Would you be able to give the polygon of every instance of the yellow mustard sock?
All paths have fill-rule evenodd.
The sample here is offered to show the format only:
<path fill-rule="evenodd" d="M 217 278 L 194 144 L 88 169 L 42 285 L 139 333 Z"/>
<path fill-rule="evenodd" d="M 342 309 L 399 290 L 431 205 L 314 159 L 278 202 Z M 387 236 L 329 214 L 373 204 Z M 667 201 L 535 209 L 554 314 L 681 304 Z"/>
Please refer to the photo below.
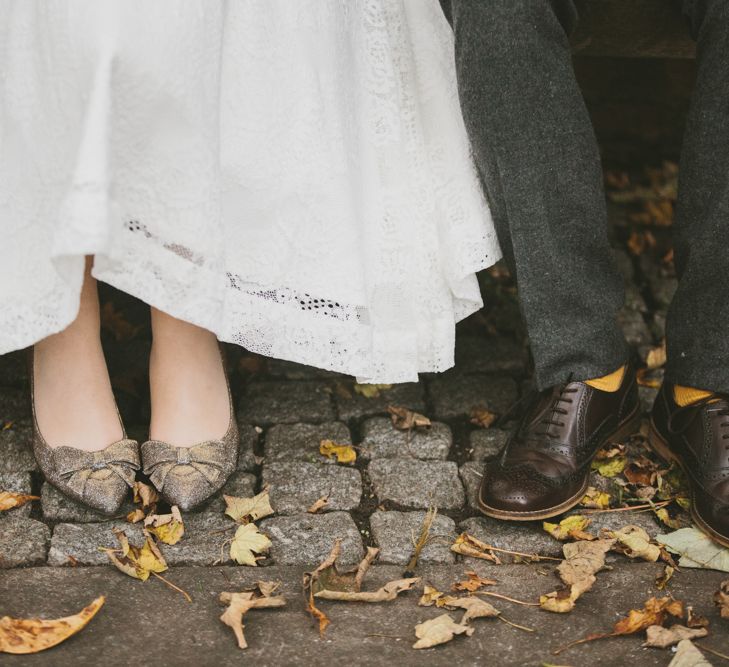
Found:
<path fill-rule="evenodd" d="M 713 392 L 703 390 L 695 388 L 678 385 L 675 385 L 673 390 L 675 403 L 681 407 L 689 405 L 698 401 L 712 396 Z"/>
<path fill-rule="evenodd" d="M 586 380 L 585 384 L 602 391 L 609 392 L 616 392 L 621 386 L 626 369 L 625 364 L 615 371 L 602 377 Z"/>

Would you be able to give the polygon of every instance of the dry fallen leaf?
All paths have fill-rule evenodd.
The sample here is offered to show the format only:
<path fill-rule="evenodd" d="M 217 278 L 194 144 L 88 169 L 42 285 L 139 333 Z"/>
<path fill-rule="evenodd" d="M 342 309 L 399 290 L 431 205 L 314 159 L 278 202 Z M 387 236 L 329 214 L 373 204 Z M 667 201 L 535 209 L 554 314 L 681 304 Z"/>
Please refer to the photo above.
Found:
<path fill-rule="evenodd" d="M 592 521 L 590 519 L 581 515 L 572 515 L 565 518 L 558 524 L 547 522 L 543 522 L 543 529 L 556 539 L 562 541 L 570 539 L 575 540 L 594 540 L 595 536 L 584 531 Z"/>
<path fill-rule="evenodd" d="M 121 549 L 104 549 L 112 563 L 120 570 L 131 577 L 146 581 L 152 572 L 159 573 L 166 571 L 168 567 L 163 556 L 152 539 L 147 537 L 142 547 L 138 547 L 129 544 L 126 534 L 122 530 L 112 529 L 120 544 Z"/>
<path fill-rule="evenodd" d="M 580 504 L 584 507 L 594 509 L 609 509 L 611 497 L 607 492 L 600 491 L 594 487 L 589 486 Z"/>
<path fill-rule="evenodd" d="M 392 384 L 363 384 L 355 383 L 353 388 L 355 392 L 367 398 L 374 398 L 379 397 L 381 391 L 387 390 L 392 388 Z"/>
<path fill-rule="evenodd" d="M 699 649 L 695 647 L 689 639 L 680 641 L 677 647 L 676 652 L 668 667 L 712 667 L 712 665 L 704 656 Z"/>
<path fill-rule="evenodd" d="M 403 407 L 390 405 L 387 409 L 391 417 L 392 424 L 396 429 L 408 431 L 414 428 L 427 428 L 431 426 L 431 420 L 423 415 Z"/>
<path fill-rule="evenodd" d="M 631 558 L 640 558 L 649 562 L 653 562 L 657 561 L 661 554 L 661 548 L 650 542 L 650 537 L 645 530 L 638 526 L 634 525 L 627 525 L 616 531 L 604 531 L 607 538 L 614 538 L 617 542 L 615 550 L 620 552 Z"/>
<path fill-rule="evenodd" d="M 179 542 L 182 538 L 185 532 L 183 520 L 178 507 L 172 505 L 170 514 L 159 515 L 155 514 L 149 514 L 144 520 L 144 525 L 147 531 L 155 536 L 162 542 L 169 545 L 173 545 Z"/>
<path fill-rule="evenodd" d="M 456 590 L 473 592 L 484 586 L 497 584 L 495 580 L 482 578 L 475 571 L 468 571 L 464 573 L 468 579 L 457 582 L 453 586 L 453 590 Z"/>
<path fill-rule="evenodd" d="M 722 547 L 696 528 L 683 528 L 669 534 L 656 536 L 656 541 L 664 545 L 672 553 L 680 555 L 679 566 L 693 568 L 703 568 L 729 572 L 729 549 Z"/>
<path fill-rule="evenodd" d="M 653 375 L 648 368 L 639 368 L 636 373 L 636 380 L 638 385 L 650 388 L 658 389 L 661 385 L 661 380 Z"/>
<path fill-rule="evenodd" d="M 652 370 L 653 369 L 659 368 L 665 365 L 667 359 L 666 348 L 666 342 L 665 339 L 660 346 L 650 349 L 647 354 L 646 361 L 647 368 Z"/>
<path fill-rule="evenodd" d="M 392 601 L 402 592 L 409 590 L 420 581 L 420 577 L 395 580 L 388 582 L 376 591 L 347 591 L 323 589 L 314 593 L 314 597 L 329 600 L 347 601 L 378 602 Z"/>
<path fill-rule="evenodd" d="M 313 503 L 306 511 L 313 514 L 320 512 L 328 503 L 329 495 L 320 498 Z"/>
<path fill-rule="evenodd" d="M 141 503 L 143 509 L 145 509 L 156 504 L 159 500 L 159 494 L 153 487 L 142 482 L 136 481 L 133 486 L 133 501 L 136 503 Z"/>
<path fill-rule="evenodd" d="M 720 615 L 722 619 L 729 620 L 729 580 L 724 580 L 720 585 L 719 590 L 715 592 L 713 599 L 715 604 L 719 609 Z"/>
<path fill-rule="evenodd" d="M 596 458 L 592 463 L 592 469 L 598 472 L 601 476 L 610 478 L 614 477 L 622 472 L 627 464 L 627 458 L 623 456 L 617 456 L 604 460 Z"/>
<path fill-rule="evenodd" d="M 140 521 L 144 520 L 146 516 L 144 511 L 140 508 L 136 508 L 130 512 L 126 515 L 126 520 L 130 523 L 137 523 Z"/>
<path fill-rule="evenodd" d="M 491 551 L 490 547 L 476 538 L 466 533 L 461 533 L 450 548 L 454 552 L 465 556 L 469 556 L 489 561 L 497 564 L 501 563 L 500 559 Z"/>
<path fill-rule="evenodd" d="M 669 628 L 665 628 L 659 625 L 653 625 L 646 628 L 646 633 L 647 639 L 642 646 L 657 648 L 667 648 L 685 639 L 693 639 L 707 636 L 708 632 L 706 628 L 689 628 L 678 624 L 674 624 Z"/>
<path fill-rule="evenodd" d="M 248 523 L 238 527 L 230 546 L 230 558 L 242 565 L 257 566 L 257 560 L 263 557 L 254 555 L 267 553 L 271 545 L 270 539 L 265 535 L 259 532 L 258 527 L 252 523 Z"/>
<path fill-rule="evenodd" d="M 321 440 L 319 448 L 320 454 L 330 459 L 336 457 L 338 463 L 346 464 L 355 463 L 357 456 L 355 449 L 350 445 L 340 445 L 331 440 Z"/>
<path fill-rule="evenodd" d="M 449 614 L 444 614 L 419 624 L 415 626 L 415 633 L 418 640 L 413 646 L 414 649 L 421 649 L 431 647 L 448 642 L 456 635 L 465 634 L 469 636 L 473 634 L 474 628 L 469 626 L 454 622 Z"/>
<path fill-rule="evenodd" d="M 17 619 L 6 616 L 0 618 L 0 653 L 21 654 L 30 654 L 39 652 L 57 645 L 84 628 L 104 604 L 105 596 L 100 596 L 77 614 L 63 618 L 51 620 L 33 619 Z"/>
<path fill-rule="evenodd" d="M 284 606 L 286 601 L 283 595 L 271 596 L 271 591 L 277 587 L 279 583 L 269 582 L 257 582 L 258 591 L 230 592 L 224 592 L 220 594 L 220 601 L 228 606 L 220 618 L 222 622 L 232 628 L 237 640 L 240 650 L 248 647 L 244 634 L 243 617 L 248 610 L 255 608 L 271 608 Z"/>
<path fill-rule="evenodd" d="M 675 571 L 675 568 L 670 565 L 665 565 L 663 569 L 656 577 L 656 586 L 659 590 L 663 590 L 666 586 L 670 579 L 672 578 Z"/>
<path fill-rule="evenodd" d="M 269 492 L 266 488 L 262 492 L 250 498 L 223 495 L 226 505 L 225 514 L 237 521 L 243 523 L 248 523 L 270 515 L 275 513 L 270 504 Z"/>
<path fill-rule="evenodd" d="M 496 421 L 499 415 L 484 408 L 473 408 L 470 413 L 470 423 L 483 428 L 490 428 Z"/>
<path fill-rule="evenodd" d="M 318 579 L 321 573 L 328 570 L 333 567 L 339 554 L 341 547 L 341 539 L 336 539 L 328 556 L 314 571 L 304 573 L 303 580 L 303 589 L 307 599 L 307 604 L 306 611 L 318 622 L 320 638 L 323 638 L 326 628 L 330 624 L 330 620 L 325 613 L 316 607 L 314 600 L 314 586 L 318 585 Z"/>
<path fill-rule="evenodd" d="M 19 507 L 33 500 L 38 500 L 39 497 L 27 494 L 3 491 L 0 491 L 0 511 L 5 511 Z"/>
<path fill-rule="evenodd" d="M 571 611 L 574 607 L 576 600 L 584 593 L 590 589 L 596 580 L 595 574 L 605 566 L 605 555 L 613 546 L 615 541 L 611 539 L 599 539 L 592 541 L 581 541 L 568 543 L 563 546 L 563 551 L 565 558 L 558 567 L 557 571 L 566 588 L 541 596 L 540 601 L 541 608 L 551 612 L 564 613 Z"/>
<path fill-rule="evenodd" d="M 474 597 L 462 597 L 446 596 L 437 602 L 437 606 L 451 608 L 463 608 L 465 612 L 459 623 L 466 624 L 472 619 L 482 617 L 495 617 L 500 615 L 500 612 L 489 603 L 480 598 Z"/>
<path fill-rule="evenodd" d="M 423 593 L 418 603 L 419 606 L 432 606 L 437 603 L 437 601 L 445 595 L 434 587 L 428 584 L 426 584 L 423 589 Z"/>

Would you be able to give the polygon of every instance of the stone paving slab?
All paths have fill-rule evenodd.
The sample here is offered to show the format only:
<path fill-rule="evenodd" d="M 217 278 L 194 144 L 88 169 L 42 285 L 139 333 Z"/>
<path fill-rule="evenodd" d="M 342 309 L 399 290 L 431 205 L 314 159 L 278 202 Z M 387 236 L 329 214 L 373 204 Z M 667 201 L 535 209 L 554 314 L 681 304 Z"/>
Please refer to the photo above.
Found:
<path fill-rule="evenodd" d="M 379 511 L 370 515 L 370 525 L 373 538 L 380 551 L 378 563 L 406 565 L 411 559 L 426 516 L 424 511 L 414 512 Z M 456 537 L 456 529 L 454 520 L 439 513 L 433 521 L 429 534 L 429 539 L 420 554 L 419 563 L 453 563 L 456 555 L 449 549 Z"/>
<path fill-rule="evenodd" d="M 343 565 L 356 565 L 364 555 L 364 549 L 359 531 L 350 514 L 346 512 L 331 512 L 324 514 L 303 514 L 270 518 L 261 522 L 260 529 L 269 536 L 272 542 L 271 555 L 277 565 L 301 565 L 316 566 L 329 554 L 334 542 L 339 537 L 342 541 L 339 561 Z"/>
<path fill-rule="evenodd" d="M 22 516 L 10 516 L 0 518 L 0 569 L 7 568 L 25 567 L 45 563 L 51 533 L 50 529 L 42 522 Z"/>
<path fill-rule="evenodd" d="M 507 411 L 517 399 L 517 385 L 511 378 L 500 376 L 478 375 L 446 374 L 435 378 L 430 381 L 430 394 L 435 409 L 434 418 L 441 420 L 454 419 L 470 416 L 471 411 L 475 409 L 486 409 L 501 414 Z"/>
<path fill-rule="evenodd" d="M 329 666 L 347 664 L 368 666 L 483 665 L 514 667 L 549 664 L 570 665 L 666 667 L 673 656 L 671 650 L 643 649 L 644 633 L 577 646 L 556 657 L 550 650 L 590 633 L 605 631 L 631 608 L 640 608 L 647 597 L 657 593 L 653 582 L 660 567 L 653 564 L 638 564 L 600 573 L 592 591 L 586 593 L 570 615 L 551 614 L 500 600 L 490 600 L 509 620 L 537 630 L 530 634 L 494 619 L 475 619 L 473 637 L 459 637 L 447 644 L 422 651 L 412 650 L 415 624 L 444 613 L 441 609 L 418 607 L 419 590 L 409 591 L 390 603 L 371 605 L 334 602 L 320 603 L 332 621 L 323 640 L 305 609 L 301 589 L 302 567 L 278 567 L 261 568 L 229 567 L 216 568 L 178 567 L 166 573 L 169 579 L 192 595 L 192 604 L 158 580 L 136 581 L 111 568 L 35 568 L 7 572 L 0 580 L 2 612 L 11 616 L 55 618 L 75 613 L 100 594 L 107 598 L 104 607 L 83 631 L 57 647 L 36 655 L 12 656 L 5 662 L 14 667 L 73 667 L 99 664 L 102 656 L 105 667 L 125 667 L 143 657 L 145 664 L 186 667 L 242 663 L 265 667 L 285 665 Z M 242 591 L 262 578 L 279 581 L 288 604 L 282 609 L 252 611 L 245 618 L 245 633 L 250 647 L 244 651 L 238 650 L 231 630 L 218 620 L 223 608 L 217 599 L 223 590 Z M 694 606 L 695 612 L 710 619 L 710 635 L 698 643 L 726 654 L 725 624 L 710 599 L 726 573 L 684 570 L 673 577 L 668 592 Z M 473 568 L 481 575 L 499 580 L 492 590 L 519 599 L 531 600 L 555 588 L 556 579 L 542 565 L 491 566 L 478 562 Z M 425 565 L 417 573 L 440 590 L 447 590 L 464 575 L 463 565 Z M 402 566 L 375 565 L 364 580 L 368 591 L 402 575 Z M 707 656 L 714 665 L 722 664 L 718 658 Z M 159 629 L 151 639 L 149 628 Z"/>
<path fill-rule="evenodd" d="M 464 492 L 458 476 L 458 467 L 453 461 L 425 461 L 394 459 L 379 459 L 369 462 L 368 473 L 372 481 L 375 493 L 380 503 L 388 501 L 404 508 L 426 509 L 432 505 L 442 510 L 456 510 L 461 508 L 465 502 Z"/>
<path fill-rule="evenodd" d="M 448 457 L 453 441 L 452 431 L 448 425 L 440 422 L 433 422 L 429 429 L 416 429 L 408 432 L 400 430 L 394 428 L 390 419 L 385 417 L 375 417 L 365 421 L 362 426 L 363 439 L 361 444 L 363 456 L 371 459 L 384 458 L 413 458 L 425 460 L 444 460 Z"/>
<path fill-rule="evenodd" d="M 22 424 L 14 424 L 8 428 L 0 428 L 0 472 L 32 472 L 38 470 L 32 451 L 32 430 L 30 426 Z"/>
<path fill-rule="evenodd" d="M 32 481 L 30 473 L 24 472 L 18 473 L 0 473 L 0 491 L 4 491 L 25 494 L 31 494 L 32 490 Z M 37 501 L 26 502 L 23 506 L 4 512 L 5 516 L 29 516 L 34 505 Z"/>
<path fill-rule="evenodd" d="M 305 422 L 317 422 L 331 421 L 335 418 L 331 395 L 331 388 L 328 383 L 315 381 L 256 381 L 248 384 L 239 404 L 238 417 L 241 422 L 258 425 Z"/>
<path fill-rule="evenodd" d="M 334 393 L 339 419 L 346 421 L 377 415 L 386 414 L 388 405 L 404 407 L 421 413 L 425 412 L 425 407 L 423 386 L 418 383 L 404 383 L 392 385 L 389 389 L 381 389 L 378 396 L 372 397 L 366 397 L 354 391 L 351 385 L 340 385 L 339 389 Z"/>
<path fill-rule="evenodd" d="M 237 465 L 237 469 L 241 471 L 252 471 L 256 466 L 254 450 L 256 444 L 259 438 L 259 431 L 254 426 L 247 424 L 238 424 L 239 430 L 240 440 L 238 461 Z"/>
<path fill-rule="evenodd" d="M 328 496 L 328 502 L 323 511 L 350 510 L 356 509 L 359 505 L 362 493 L 361 473 L 356 469 L 339 465 L 333 466 L 300 462 L 280 462 L 264 465 L 262 473 L 263 486 L 269 485 L 271 505 L 278 514 L 296 514 L 304 512 L 314 503 L 322 497 Z"/>
<path fill-rule="evenodd" d="M 321 440 L 331 440 L 339 444 L 352 444 L 351 434 L 347 425 L 341 422 L 327 422 L 320 424 L 281 424 L 272 427 L 266 432 L 264 450 L 266 463 L 285 461 L 302 461 L 336 464 L 336 459 L 323 456 L 318 452 Z"/>
<path fill-rule="evenodd" d="M 469 439 L 471 460 L 480 462 L 495 457 L 499 452 L 508 439 L 509 435 L 508 431 L 495 428 L 473 430 L 470 434 Z"/>

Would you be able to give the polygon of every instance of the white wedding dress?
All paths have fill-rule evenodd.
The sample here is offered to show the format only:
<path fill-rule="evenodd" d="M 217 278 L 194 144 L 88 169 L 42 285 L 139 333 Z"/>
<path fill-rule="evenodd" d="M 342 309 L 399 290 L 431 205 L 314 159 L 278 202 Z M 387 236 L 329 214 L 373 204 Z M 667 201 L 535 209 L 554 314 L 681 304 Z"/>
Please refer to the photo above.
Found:
<path fill-rule="evenodd" d="M 434 0 L 0 0 L 0 353 L 24 347 L 66 327 L 76 317 L 86 255 L 94 255 L 92 275 L 168 313 L 215 332 L 219 338 L 259 353 L 356 375 L 365 382 L 415 381 L 418 371 L 440 371 L 453 364 L 454 323 L 482 306 L 475 272 L 494 263 L 501 255 L 473 165 L 458 102 L 451 30 Z"/>

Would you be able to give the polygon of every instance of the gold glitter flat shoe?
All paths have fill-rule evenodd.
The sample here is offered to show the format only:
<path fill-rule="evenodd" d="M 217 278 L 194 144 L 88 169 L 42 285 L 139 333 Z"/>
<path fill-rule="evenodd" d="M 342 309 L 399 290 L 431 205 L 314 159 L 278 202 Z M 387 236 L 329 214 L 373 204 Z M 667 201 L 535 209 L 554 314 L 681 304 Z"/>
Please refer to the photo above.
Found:
<path fill-rule="evenodd" d="M 236 468 L 237 464 L 239 444 L 239 436 L 227 372 L 225 372 L 230 408 L 229 424 L 225 435 L 220 439 L 209 440 L 187 447 L 174 446 L 159 440 L 149 440 L 141 445 L 141 452 L 144 472 L 165 500 L 183 510 L 189 510 L 202 503 L 221 488 Z"/>
<path fill-rule="evenodd" d="M 89 452 L 69 446 L 51 447 L 44 438 L 39 428 L 36 416 L 34 394 L 34 372 L 33 355 L 31 350 L 30 357 L 30 386 L 33 428 L 33 451 L 37 462 L 47 481 L 67 496 L 105 514 L 112 515 L 118 511 L 125 499 L 129 487 L 134 484 L 136 471 L 140 468 L 139 446 L 137 441 L 128 439 L 121 420 L 123 438 L 101 450 Z"/>

